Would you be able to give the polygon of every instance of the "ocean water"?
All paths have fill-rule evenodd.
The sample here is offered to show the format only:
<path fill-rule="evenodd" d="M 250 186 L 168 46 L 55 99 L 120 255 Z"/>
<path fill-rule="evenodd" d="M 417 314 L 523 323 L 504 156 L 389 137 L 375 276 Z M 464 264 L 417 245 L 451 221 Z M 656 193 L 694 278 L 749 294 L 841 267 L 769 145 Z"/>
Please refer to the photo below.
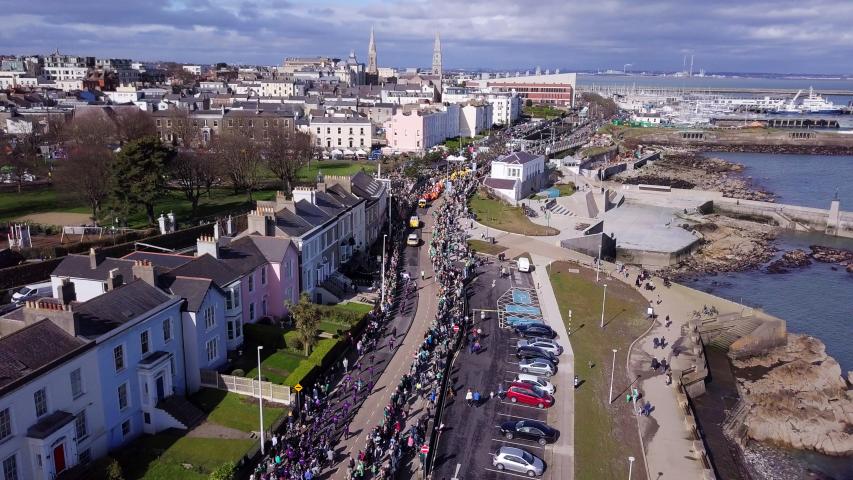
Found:
<path fill-rule="evenodd" d="M 806 268 L 793 270 L 786 274 L 766 274 L 763 269 L 699 278 L 689 283 L 695 288 L 763 310 L 786 321 L 789 331 L 810 334 L 820 339 L 826 344 L 828 353 L 840 363 L 843 373 L 853 368 L 853 276 L 840 267 L 815 262 Z M 853 210 L 853 156 L 787 155 L 719 152 L 708 154 L 746 165 L 745 174 L 762 187 L 777 194 L 779 202 L 827 209 L 837 189 L 843 210 Z M 785 232 L 776 240 L 780 256 L 785 251 L 798 248 L 808 250 L 809 245 L 815 244 L 853 250 L 853 240 L 813 233 Z"/>

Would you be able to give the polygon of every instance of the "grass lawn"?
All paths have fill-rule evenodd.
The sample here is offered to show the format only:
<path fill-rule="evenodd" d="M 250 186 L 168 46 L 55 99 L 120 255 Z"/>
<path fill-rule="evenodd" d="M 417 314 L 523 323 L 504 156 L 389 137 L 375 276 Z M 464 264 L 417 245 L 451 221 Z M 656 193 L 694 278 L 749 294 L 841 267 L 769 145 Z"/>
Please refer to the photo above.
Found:
<path fill-rule="evenodd" d="M 575 193 L 576 187 L 574 183 L 567 184 L 558 184 L 553 186 L 560 192 L 559 196 L 562 197 L 569 196 Z"/>
<path fill-rule="evenodd" d="M 54 188 L 46 188 L 41 190 L 27 191 L 21 193 L 13 192 L 0 192 L 0 221 L 6 221 L 26 215 L 35 213 L 54 212 L 70 212 L 91 214 L 87 206 L 64 199 L 60 200 Z"/>
<path fill-rule="evenodd" d="M 271 382 L 278 384 L 283 384 L 287 376 L 303 361 L 307 360 L 307 357 L 300 354 L 293 353 L 286 350 L 279 350 L 265 358 L 262 357 L 261 366 L 262 370 L 261 375 Z M 246 377 L 257 378 L 257 367 L 255 361 L 255 366 L 250 370 L 246 371 Z"/>
<path fill-rule="evenodd" d="M 351 312 L 360 315 L 365 315 L 370 312 L 373 308 L 371 305 L 363 303 L 357 302 L 348 302 L 335 305 L 331 308 L 338 310 L 347 312 Z"/>
<path fill-rule="evenodd" d="M 333 334 L 337 334 L 347 329 L 348 327 L 339 323 L 327 321 L 321 321 L 319 324 L 319 331 L 325 332 Z"/>
<path fill-rule="evenodd" d="M 459 149 L 472 144 L 476 141 L 485 137 L 482 135 L 478 135 L 474 138 L 466 137 L 456 137 L 445 141 L 444 146 L 448 148 L 451 154 L 455 155 L 459 153 Z"/>
<path fill-rule="evenodd" d="M 249 433 L 258 429 L 258 404 L 257 399 L 242 396 L 237 394 L 215 389 L 203 388 L 189 399 L 207 414 L 208 412 L 208 421 L 227 427 Z M 271 407 L 265 401 L 264 410 L 264 427 L 269 429 L 279 416 L 286 414 L 287 408 Z"/>
<path fill-rule="evenodd" d="M 310 164 L 302 167 L 297 171 L 297 180 L 302 181 L 315 182 L 319 171 L 326 175 L 350 176 L 362 170 L 368 173 L 372 173 L 376 171 L 376 163 L 364 161 L 326 160 L 317 161 L 313 159 Z"/>
<path fill-rule="evenodd" d="M 627 477 L 628 461 L 613 461 L 631 456 L 642 460 L 636 423 L 631 406 L 624 401 L 628 384 L 625 366 L 626 347 L 649 326 L 645 316 L 646 301 L 629 286 L 617 281 L 611 281 L 607 289 L 604 329 L 599 328 L 603 287 L 595 282 L 595 272 L 588 269 L 581 269 L 581 273 L 569 273 L 569 269 L 578 267 L 565 261 L 552 264 L 549 273 L 562 317 L 571 336 L 576 372 L 583 383 L 575 391 L 575 479 L 580 480 L 591 480 Z M 615 402 L 607 405 L 613 348 L 617 348 L 614 390 Z M 643 471 L 643 465 L 634 465 L 634 470 Z M 572 311 L 572 324 L 569 326 L 569 311 Z"/>
<path fill-rule="evenodd" d="M 506 250 L 506 247 L 496 244 L 489 243 L 481 240 L 467 240 L 468 244 L 473 250 L 477 252 L 491 255 L 495 255 L 502 252 Z"/>
<path fill-rule="evenodd" d="M 525 105 L 522 109 L 522 114 L 535 118 L 542 118 L 549 119 L 563 116 L 567 112 L 547 105 L 533 105 L 529 107 Z"/>
<path fill-rule="evenodd" d="M 230 439 L 192 438 L 164 432 L 153 436 L 144 436 L 112 455 L 122 466 L 124 480 L 207 480 L 211 471 L 222 464 L 231 461 L 238 462 L 255 442 L 250 439 Z M 88 478 L 107 478 L 107 467 L 110 462 L 110 456 L 95 462 Z M 185 469 L 181 464 L 192 464 L 192 469 Z"/>
<path fill-rule="evenodd" d="M 475 214 L 478 221 L 484 225 L 501 230 L 524 235 L 535 236 L 558 235 L 559 230 L 534 223 L 524 215 L 521 208 L 511 206 L 499 200 L 488 199 L 485 195 L 478 193 L 470 199 L 470 207 Z"/>

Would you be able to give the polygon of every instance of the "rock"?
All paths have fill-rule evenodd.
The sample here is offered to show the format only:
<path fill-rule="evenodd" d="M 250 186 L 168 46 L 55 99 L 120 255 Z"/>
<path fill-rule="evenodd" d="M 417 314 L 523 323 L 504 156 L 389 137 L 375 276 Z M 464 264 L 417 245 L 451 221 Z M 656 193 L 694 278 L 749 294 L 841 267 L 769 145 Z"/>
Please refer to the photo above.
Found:
<path fill-rule="evenodd" d="M 811 261 L 807 252 L 797 249 L 784 253 L 782 257 L 770 263 L 767 267 L 767 273 L 776 274 L 788 273 L 789 269 L 798 268 L 802 268 L 811 264 Z"/>
<path fill-rule="evenodd" d="M 836 248 L 817 245 L 811 245 L 810 248 L 812 252 L 811 255 L 816 261 L 824 263 L 832 263 L 842 265 L 849 265 L 850 262 L 853 262 L 853 252 L 845 249 Z"/>
<path fill-rule="evenodd" d="M 764 355 L 731 361 L 737 370 L 740 393 L 749 407 L 744 419 L 749 439 L 801 450 L 811 450 L 830 455 L 853 455 L 853 394 L 842 376 L 839 364 L 826 354 L 824 344 L 818 339 L 803 335 L 789 334 L 787 344 L 773 349 Z M 757 379 L 754 372 L 763 372 Z"/>

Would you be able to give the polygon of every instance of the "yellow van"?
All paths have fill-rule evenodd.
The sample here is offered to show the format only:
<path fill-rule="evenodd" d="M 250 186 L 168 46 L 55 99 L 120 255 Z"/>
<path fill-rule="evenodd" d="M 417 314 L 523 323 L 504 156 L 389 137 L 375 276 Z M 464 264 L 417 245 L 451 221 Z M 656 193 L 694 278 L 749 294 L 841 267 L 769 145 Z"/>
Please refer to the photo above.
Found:
<path fill-rule="evenodd" d="M 419 217 L 415 215 L 415 216 L 410 217 L 409 223 L 409 227 L 412 228 L 419 228 L 420 226 L 420 222 Z"/>

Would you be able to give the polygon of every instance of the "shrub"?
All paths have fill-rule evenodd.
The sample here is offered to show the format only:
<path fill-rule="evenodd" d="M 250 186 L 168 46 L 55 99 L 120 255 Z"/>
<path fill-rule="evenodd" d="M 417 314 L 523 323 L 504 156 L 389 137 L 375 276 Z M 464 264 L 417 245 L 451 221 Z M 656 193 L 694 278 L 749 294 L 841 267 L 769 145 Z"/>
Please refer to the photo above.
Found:
<path fill-rule="evenodd" d="M 293 386 L 304 381 L 305 378 L 310 376 L 317 367 L 313 362 L 307 360 L 300 363 L 297 368 L 292 371 L 284 381 L 284 385 Z"/>
<path fill-rule="evenodd" d="M 112 459 L 108 467 L 107 472 L 107 480 L 124 480 L 123 473 L 121 466 L 116 459 Z"/>
<path fill-rule="evenodd" d="M 226 462 L 215 469 L 210 473 L 209 478 L 211 480 L 233 480 L 235 471 L 236 471 L 236 466 L 234 462 Z"/>
<path fill-rule="evenodd" d="M 234 369 L 231 373 L 231 375 L 241 377 L 245 377 L 245 371 L 242 369 L 237 368 L 239 369 Z"/>

